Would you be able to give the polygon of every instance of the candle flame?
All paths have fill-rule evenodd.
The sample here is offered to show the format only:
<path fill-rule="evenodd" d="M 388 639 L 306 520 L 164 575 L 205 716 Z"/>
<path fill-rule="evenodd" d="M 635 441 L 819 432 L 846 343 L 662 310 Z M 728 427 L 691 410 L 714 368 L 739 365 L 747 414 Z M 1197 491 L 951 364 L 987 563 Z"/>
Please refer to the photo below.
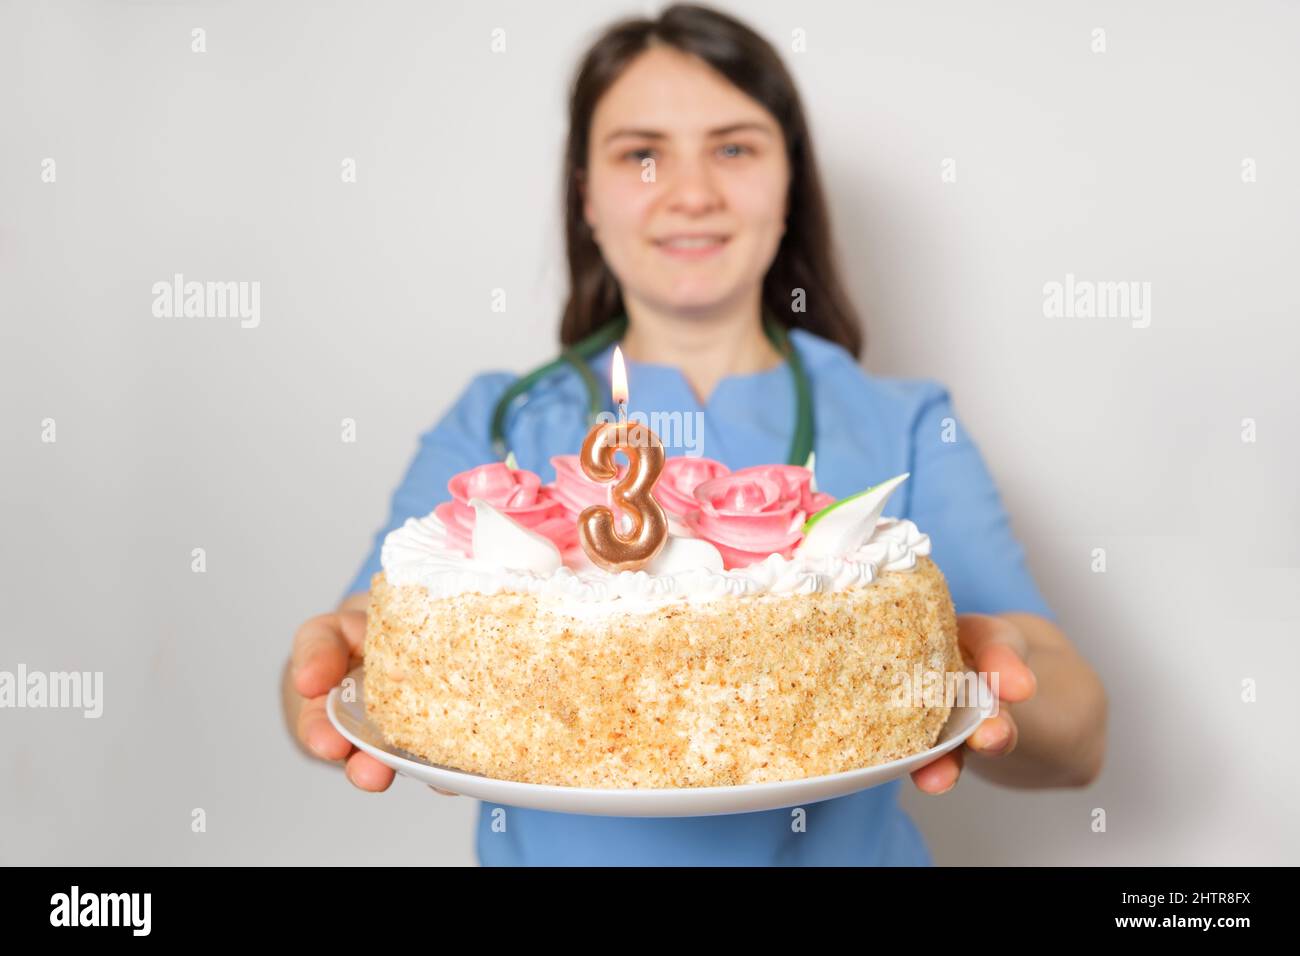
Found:
<path fill-rule="evenodd" d="M 628 399 L 628 384 L 624 359 L 620 348 L 615 346 L 611 378 L 613 399 L 615 403 L 626 403 Z"/>

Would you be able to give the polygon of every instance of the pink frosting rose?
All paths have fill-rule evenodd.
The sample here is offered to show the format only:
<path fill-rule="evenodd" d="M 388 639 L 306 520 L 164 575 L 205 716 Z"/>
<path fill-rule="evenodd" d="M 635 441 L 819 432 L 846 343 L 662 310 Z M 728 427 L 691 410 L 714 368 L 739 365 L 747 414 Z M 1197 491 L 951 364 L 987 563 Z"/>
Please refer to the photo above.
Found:
<path fill-rule="evenodd" d="M 551 456 L 550 460 L 556 471 L 556 481 L 549 486 L 554 496 L 575 519 L 587 507 L 594 505 L 609 505 L 611 491 L 615 482 L 601 483 L 588 478 L 581 468 L 578 455 Z M 626 474 L 627 464 L 621 461 L 617 463 L 620 478 Z"/>
<path fill-rule="evenodd" d="M 727 466 L 712 459 L 697 457 L 678 456 L 666 460 L 664 467 L 652 490 L 652 494 L 668 514 L 680 518 L 700 507 L 694 496 L 695 489 L 704 482 L 727 475 L 729 471 Z"/>
<path fill-rule="evenodd" d="M 556 471 L 556 481 L 546 487 L 561 506 L 568 525 L 563 541 L 560 545 L 566 565 L 582 560 L 579 556 L 578 517 L 585 508 L 594 505 L 610 506 L 615 482 L 601 483 L 588 478 L 581 468 L 578 455 L 551 456 L 550 460 Z M 620 479 L 627 471 L 627 462 L 616 462 Z"/>
<path fill-rule="evenodd" d="M 686 513 L 700 507 L 693 496 L 694 489 L 704 481 L 727 474 L 729 469 L 722 463 L 706 458 L 679 456 L 667 460 L 652 489 L 653 496 L 670 516 L 680 519 Z M 611 506 L 615 481 L 604 483 L 593 481 L 583 472 L 577 455 L 560 455 L 549 459 L 556 470 L 556 482 L 551 487 L 556 498 L 560 500 L 574 522 L 573 544 L 577 544 L 577 519 L 584 509 L 593 505 Z M 627 462 L 619 460 L 617 464 L 620 480 L 627 472 Z"/>
<path fill-rule="evenodd" d="M 434 513 L 446 526 L 448 544 L 471 556 L 475 513 L 469 502 L 471 498 L 482 498 L 521 525 L 550 539 L 563 551 L 567 535 L 576 532 L 562 505 L 549 486 L 543 488 L 539 475 L 527 470 L 510 468 L 502 462 L 493 462 L 457 474 L 447 483 L 454 500 L 438 505 Z"/>
<path fill-rule="evenodd" d="M 727 568 L 743 567 L 762 560 L 774 553 L 789 557 L 802 537 L 802 527 L 808 516 L 835 501 L 833 496 L 811 491 L 812 472 L 800 466 L 766 465 L 752 467 L 703 482 L 694 491 L 697 508 L 685 514 L 686 525 L 698 536 L 717 546 Z"/>

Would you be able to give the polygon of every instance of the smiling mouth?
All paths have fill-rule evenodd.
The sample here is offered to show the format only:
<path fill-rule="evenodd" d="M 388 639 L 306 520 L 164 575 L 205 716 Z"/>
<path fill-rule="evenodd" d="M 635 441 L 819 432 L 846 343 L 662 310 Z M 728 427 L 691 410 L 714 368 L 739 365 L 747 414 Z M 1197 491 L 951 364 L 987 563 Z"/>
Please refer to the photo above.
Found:
<path fill-rule="evenodd" d="M 718 234 L 683 234 L 668 236 L 653 240 L 653 244 L 666 253 L 683 256 L 697 256 L 706 255 L 719 250 L 729 241 L 729 236 Z"/>

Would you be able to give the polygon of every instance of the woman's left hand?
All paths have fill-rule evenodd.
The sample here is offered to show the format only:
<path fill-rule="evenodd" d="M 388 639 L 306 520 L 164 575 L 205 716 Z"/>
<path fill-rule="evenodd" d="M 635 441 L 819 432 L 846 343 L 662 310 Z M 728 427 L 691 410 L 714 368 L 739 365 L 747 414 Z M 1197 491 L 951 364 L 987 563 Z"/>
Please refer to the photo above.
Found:
<path fill-rule="evenodd" d="M 959 646 L 972 669 L 981 674 L 997 674 L 999 702 L 1015 703 L 1026 701 L 1034 695 L 1037 685 L 1036 677 L 1026 662 L 1028 644 L 1025 636 L 1016 624 L 1002 617 L 980 614 L 962 614 L 957 617 Z M 918 789 L 929 794 L 943 794 L 955 786 L 962 771 L 965 753 L 968 748 L 977 754 L 989 757 L 1005 756 L 1014 750 L 1018 736 L 1016 724 L 1010 712 L 999 705 L 997 714 L 985 719 L 963 745 L 912 772 L 911 777 Z"/>

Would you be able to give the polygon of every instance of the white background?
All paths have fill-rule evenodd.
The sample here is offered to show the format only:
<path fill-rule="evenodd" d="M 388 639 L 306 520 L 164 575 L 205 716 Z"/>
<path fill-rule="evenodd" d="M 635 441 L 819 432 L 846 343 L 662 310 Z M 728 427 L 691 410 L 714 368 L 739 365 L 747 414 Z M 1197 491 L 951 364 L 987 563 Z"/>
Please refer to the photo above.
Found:
<path fill-rule="evenodd" d="M 563 277 L 558 188 L 566 86 L 579 53 L 609 19 L 643 8 L 601 3 L 10 3 L 0 6 L 0 383 L 1 669 L 104 671 L 106 712 L 97 722 L 68 711 L 0 710 L 0 861 L 39 863 L 471 863 L 477 804 L 401 780 L 384 796 L 356 792 L 336 769 L 301 758 L 281 726 L 278 681 L 293 630 L 305 617 L 332 607 L 364 556 L 416 441 L 479 369 L 525 370 L 553 354 Z M 784 51 L 808 105 L 848 284 L 867 320 L 869 371 L 943 380 L 996 477 L 1042 589 L 1111 692 L 1110 754 L 1101 781 L 1085 791 L 1010 792 L 967 775 L 947 797 L 904 796 L 941 863 L 1295 863 L 1300 833 L 1293 811 L 1298 761 L 1291 732 L 1300 618 L 1298 317 L 1300 8 L 1286 3 L 925 4 L 744 3 L 744 17 Z M 179 272 L 192 279 L 261 282 L 261 326 L 243 330 L 236 319 L 155 319 L 150 286 Z M 1044 318 L 1043 285 L 1066 277 L 1152 283 L 1152 320 Z M 343 158 L 357 160 L 358 183 L 341 183 Z M 341 419 L 357 420 L 357 443 L 340 441 Z M 490 311 L 492 289 L 507 289 L 508 312 Z M 207 549 L 207 573 L 190 572 L 194 547 Z M 192 28 L 206 29 L 207 53 L 191 53 Z M 792 30 L 806 30 L 807 52 L 790 53 Z M 506 29 L 506 53 L 489 52 L 495 27 Z M 202 807 L 208 832 L 190 832 L 191 810 Z M 44 418 L 56 419 L 57 443 L 41 443 Z M 43 159 L 56 160 L 57 182 L 40 182 Z M 1242 703 L 1242 680 L 1257 681 L 1257 703 Z M 956 160 L 957 182 L 940 181 L 943 159 Z M 1092 53 L 1093 28 L 1105 29 L 1107 52 Z M 1094 548 L 1106 549 L 1107 572 L 1091 571 Z M 1093 808 L 1106 810 L 1107 832 L 1092 832 Z M 1242 442 L 1242 419 L 1255 419 L 1258 440 Z M 1242 182 L 1244 158 L 1256 161 L 1258 182 Z"/>

